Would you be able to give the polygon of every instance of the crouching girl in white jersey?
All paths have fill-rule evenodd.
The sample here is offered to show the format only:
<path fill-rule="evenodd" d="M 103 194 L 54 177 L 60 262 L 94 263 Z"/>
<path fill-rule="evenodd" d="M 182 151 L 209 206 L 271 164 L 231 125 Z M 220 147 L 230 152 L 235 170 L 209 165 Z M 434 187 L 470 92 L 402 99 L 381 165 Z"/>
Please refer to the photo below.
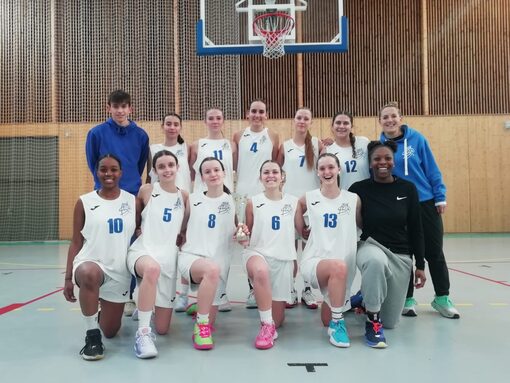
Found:
<path fill-rule="evenodd" d="M 225 290 L 233 242 L 233 235 L 236 230 L 234 202 L 229 190 L 223 184 L 225 174 L 223 164 L 217 159 L 213 157 L 206 157 L 199 166 L 199 172 L 208 191 L 191 194 L 187 210 L 190 219 L 187 223 L 186 242 L 182 247 L 178 259 L 179 272 L 190 282 L 190 290 L 197 291 L 197 314 L 193 332 L 193 344 L 196 349 L 204 350 L 213 348 L 213 341 L 211 333 L 211 327 L 214 322 L 221 295 Z"/>
<path fill-rule="evenodd" d="M 151 330 L 150 323 L 152 312 L 155 307 L 154 327 L 157 333 L 163 335 L 168 332 L 175 298 L 176 288 L 177 256 L 178 251 L 177 242 L 180 235 L 183 219 L 188 200 L 188 194 L 176 187 L 176 176 L 178 169 L 178 161 L 176 156 L 168 150 L 161 150 L 153 156 L 153 169 L 159 180 L 153 184 L 146 184 L 141 187 L 138 196 L 144 207 L 142 214 L 141 234 L 129 249 L 127 263 L 129 271 L 137 277 L 138 287 L 138 329 L 136 333 L 135 352 L 138 358 L 148 358 L 155 357 L 158 353 L 154 344 L 155 336 Z"/>
<path fill-rule="evenodd" d="M 350 347 L 350 342 L 343 317 L 343 305 L 349 298 L 350 287 L 356 271 L 357 224 L 360 220 L 361 203 L 359 198 L 356 194 L 340 189 L 340 166 L 337 156 L 324 152 L 317 161 L 317 170 L 321 185 L 319 189 L 308 192 L 299 201 L 300 206 L 303 213 L 308 212 L 310 232 L 302 257 L 300 268 L 304 280 L 311 283 L 312 287 L 320 289 L 324 297 L 324 302 L 321 308 L 321 315 L 324 326 L 328 326 L 329 342 L 338 347 Z M 302 215 L 299 215 L 297 225 L 298 232 L 306 238 L 308 235 Z"/>
<path fill-rule="evenodd" d="M 260 330 L 255 340 L 255 347 L 259 349 L 267 349 L 272 347 L 277 336 L 276 328 L 280 326 L 284 320 L 286 303 L 290 298 L 293 285 L 293 274 L 294 262 L 297 256 L 294 243 L 295 235 L 295 222 L 296 216 L 301 214 L 298 208 L 298 200 L 295 196 L 282 193 L 282 188 L 284 175 L 280 166 L 276 161 L 266 160 L 260 168 L 260 180 L 264 188 L 263 192 L 252 197 L 247 201 L 246 212 L 246 224 L 243 228 L 246 234 L 251 233 L 249 246 L 243 252 L 243 259 L 248 276 L 254 288 L 254 293 L 260 316 L 261 324 Z"/>

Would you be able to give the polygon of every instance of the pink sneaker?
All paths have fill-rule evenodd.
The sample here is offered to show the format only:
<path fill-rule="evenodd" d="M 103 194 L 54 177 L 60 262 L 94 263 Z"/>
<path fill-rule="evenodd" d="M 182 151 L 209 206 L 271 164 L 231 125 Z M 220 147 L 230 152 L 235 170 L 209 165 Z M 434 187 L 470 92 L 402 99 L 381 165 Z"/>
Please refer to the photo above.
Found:
<path fill-rule="evenodd" d="M 278 337 L 274 323 L 270 324 L 265 323 L 261 323 L 260 331 L 255 340 L 255 347 L 258 349 L 267 349 L 272 348 L 274 344 L 274 340 Z"/>

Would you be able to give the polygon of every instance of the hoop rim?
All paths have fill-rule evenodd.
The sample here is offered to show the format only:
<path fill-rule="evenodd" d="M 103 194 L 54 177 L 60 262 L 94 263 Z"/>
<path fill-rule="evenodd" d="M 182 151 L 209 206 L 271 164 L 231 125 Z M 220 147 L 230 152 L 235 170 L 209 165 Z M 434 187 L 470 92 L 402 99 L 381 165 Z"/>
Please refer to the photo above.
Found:
<path fill-rule="evenodd" d="M 293 17 L 287 13 L 281 12 L 271 12 L 265 13 L 256 16 L 253 22 L 253 27 L 254 31 L 259 31 L 263 35 L 271 35 L 283 33 L 290 31 L 294 26 L 295 21 Z M 280 17 L 291 21 L 293 22 L 283 28 L 274 30 L 273 31 L 264 29 L 257 25 L 257 22 L 260 20 L 269 17 Z"/>

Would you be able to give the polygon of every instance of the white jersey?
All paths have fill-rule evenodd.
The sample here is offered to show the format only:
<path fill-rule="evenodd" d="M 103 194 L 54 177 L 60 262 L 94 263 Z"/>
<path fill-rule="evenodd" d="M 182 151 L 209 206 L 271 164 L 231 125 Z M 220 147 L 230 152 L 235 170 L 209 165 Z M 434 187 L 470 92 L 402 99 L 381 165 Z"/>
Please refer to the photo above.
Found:
<path fill-rule="evenodd" d="M 318 189 L 306 193 L 306 202 L 311 231 L 302 256 L 302 263 L 310 258 L 331 259 L 341 259 L 346 262 L 348 270 L 348 275 L 346 287 L 346 299 L 349 299 L 350 288 L 356 272 L 357 231 L 356 220 L 356 215 L 357 195 L 346 190 L 342 190 L 339 196 L 333 199 L 325 198 Z"/>
<path fill-rule="evenodd" d="M 176 269 L 178 249 L 176 245 L 177 236 L 180 232 L 185 210 L 184 201 L 180 189 L 175 193 L 169 193 L 162 189 L 159 182 L 153 183 L 153 188 L 150 199 L 142 212 L 142 222 L 141 227 L 142 233 L 132 245 L 129 251 L 137 253 L 141 255 L 149 255 L 156 260 L 161 266 L 161 272 L 168 273 L 168 278 L 174 278 Z"/>
<path fill-rule="evenodd" d="M 225 169 L 225 176 L 224 183 L 231 192 L 233 192 L 233 155 L 230 140 L 226 139 L 198 139 L 197 158 L 193 166 L 195 173 L 194 192 L 203 192 L 207 190 L 207 187 L 200 177 L 199 167 L 205 157 L 213 157 L 221 161 Z"/>
<path fill-rule="evenodd" d="M 119 197 L 114 200 L 107 200 L 100 197 L 96 190 L 81 196 L 85 215 L 85 222 L 81 233 L 84 239 L 83 246 L 74 259 L 74 263 L 86 261 L 92 261 L 101 264 L 108 275 L 117 281 L 122 282 L 129 281 L 131 277 L 126 265 L 126 258 L 131 239 L 136 227 L 136 208 L 135 197 L 122 189 Z"/>
<path fill-rule="evenodd" d="M 252 196 L 263 191 L 263 187 L 259 179 L 260 169 L 261 165 L 267 160 L 272 160 L 273 144 L 269 135 L 267 127 L 260 132 L 253 132 L 248 126 L 241 135 L 239 142 L 238 152 L 237 183 L 236 194 L 243 196 Z"/>
<path fill-rule="evenodd" d="M 355 136 L 355 157 L 353 157 L 352 146 L 345 147 L 341 147 L 334 143 L 327 147 L 326 151 L 329 153 L 335 154 L 339 160 L 341 168 L 340 181 L 340 185 L 341 189 L 348 190 L 353 183 L 370 178 L 367 146 L 370 141 L 366 137 L 360 136 Z"/>
<path fill-rule="evenodd" d="M 216 262 L 220 265 L 223 273 L 228 272 L 233 244 L 233 236 L 236 230 L 235 221 L 235 207 L 233 199 L 231 195 L 225 193 L 221 196 L 216 198 L 211 198 L 202 193 L 194 193 L 189 196 L 190 216 L 187 226 L 186 239 L 186 243 L 181 247 L 181 251 L 208 258 L 214 258 Z"/>
<path fill-rule="evenodd" d="M 312 137 L 312 141 L 314 157 L 314 164 L 312 169 L 308 169 L 305 156 L 305 145 L 301 146 L 296 145 L 292 139 L 285 141 L 283 145 L 284 155 L 284 163 L 282 168 L 285 172 L 285 181 L 283 189 L 284 192 L 289 193 L 299 198 L 303 196 L 308 191 L 319 188 L 319 180 L 315 166 L 319 153 L 318 137 Z"/>
<path fill-rule="evenodd" d="M 294 221 L 298 200 L 295 196 L 288 194 L 284 194 L 282 199 L 278 201 L 271 200 L 266 197 L 263 192 L 251 198 L 253 209 L 253 224 L 249 248 L 259 253 L 265 257 L 281 260 L 295 260 L 297 257 L 295 246 L 295 226 Z"/>
<path fill-rule="evenodd" d="M 177 157 L 178 161 L 179 169 L 176 175 L 176 180 L 175 182 L 177 187 L 188 192 L 191 192 L 191 177 L 189 165 L 188 160 L 188 148 L 186 143 L 182 143 L 170 147 L 162 144 L 156 144 L 150 145 L 151 157 L 152 159 L 156 153 L 162 150 L 167 150 L 173 153 Z M 152 184 L 160 180 L 159 179 L 153 167 L 151 165 L 151 170 L 149 174 Z"/>

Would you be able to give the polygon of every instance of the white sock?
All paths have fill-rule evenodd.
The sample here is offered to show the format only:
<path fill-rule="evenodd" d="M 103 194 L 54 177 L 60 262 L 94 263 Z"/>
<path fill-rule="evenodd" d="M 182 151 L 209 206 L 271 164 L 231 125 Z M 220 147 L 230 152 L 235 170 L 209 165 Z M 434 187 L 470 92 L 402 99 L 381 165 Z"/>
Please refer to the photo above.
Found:
<path fill-rule="evenodd" d="M 331 307 L 332 319 L 334 321 L 338 321 L 343 319 L 343 316 L 342 307 Z"/>
<path fill-rule="evenodd" d="M 189 284 L 185 284 L 181 283 L 181 295 L 188 295 L 189 291 Z"/>
<path fill-rule="evenodd" d="M 152 310 L 150 311 L 140 311 L 139 309 L 138 314 L 138 318 L 139 322 L 138 326 L 139 330 L 141 328 L 150 327 L 150 322 L 152 314 Z"/>
<path fill-rule="evenodd" d="M 97 312 L 91 316 L 86 316 L 84 315 L 83 317 L 85 321 L 86 330 L 88 331 L 89 330 L 98 329 L 98 312 Z"/>
<path fill-rule="evenodd" d="M 209 323 L 209 313 L 205 314 L 204 314 L 197 313 L 196 319 L 197 323 L 200 323 L 205 324 Z"/>
<path fill-rule="evenodd" d="M 263 311 L 259 310 L 259 312 L 260 318 L 262 323 L 269 324 L 273 324 L 272 311 L 270 308 L 269 310 Z"/>

